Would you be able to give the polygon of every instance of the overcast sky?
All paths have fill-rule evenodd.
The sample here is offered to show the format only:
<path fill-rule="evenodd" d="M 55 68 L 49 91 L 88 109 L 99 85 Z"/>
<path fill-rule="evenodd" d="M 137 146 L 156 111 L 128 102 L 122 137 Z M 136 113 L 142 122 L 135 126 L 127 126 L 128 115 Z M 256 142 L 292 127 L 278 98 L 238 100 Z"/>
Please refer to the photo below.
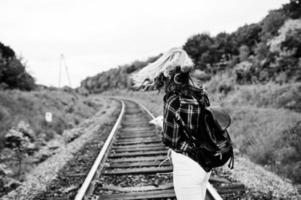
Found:
<path fill-rule="evenodd" d="M 58 86 L 60 54 L 64 54 L 71 78 L 72 87 L 79 86 L 81 80 L 113 67 L 131 62 L 138 59 L 144 59 L 158 54 L 176 46 L 182 46 L 189 36 L 203 32 L 209 32 L 212 36 L 223 31 L 230 32 L 247 23 L 259 22 L 271 9 L 278 8 L 289 0 L 162 0 L 51 0 L 0 0 L 0 41 L 14 49 L 17 54 L 25 58 L 30 73 L 36 78 L 37 82 L 46 85 Z M 62 84 L 67 84 L 65 72 L 63 75 Z"/>

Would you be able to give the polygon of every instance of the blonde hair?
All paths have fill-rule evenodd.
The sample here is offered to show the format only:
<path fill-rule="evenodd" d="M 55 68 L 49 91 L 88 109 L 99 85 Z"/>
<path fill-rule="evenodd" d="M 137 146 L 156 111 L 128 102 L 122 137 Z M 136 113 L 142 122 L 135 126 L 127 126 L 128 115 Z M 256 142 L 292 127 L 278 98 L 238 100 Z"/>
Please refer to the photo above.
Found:
<path fill-rule="evenodd" d="M 173 71 L 178 65 L 181 69 L 181 71 L 186 72 L 192 69 L 193 65 L 193 63 L 191 59 L 185 51 L 181 48 L 172 48 L 161 56 L 159 59 L 154 62 L 149 64 L 145 67 L 131 76 L 132 79 L 134 84 L 134 87 L 140 87 L 146 84 L 150 85 L 154 83 L 154 80 L 162 74 L 163 74 L 164 77 L 170 77 L 170 72 Z"/>

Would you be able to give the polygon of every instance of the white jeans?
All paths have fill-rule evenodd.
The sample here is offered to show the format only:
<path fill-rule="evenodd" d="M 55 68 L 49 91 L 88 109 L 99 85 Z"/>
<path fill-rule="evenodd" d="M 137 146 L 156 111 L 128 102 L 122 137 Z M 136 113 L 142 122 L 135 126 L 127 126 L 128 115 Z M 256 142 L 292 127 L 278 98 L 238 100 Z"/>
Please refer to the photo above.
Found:
<path fill-rule="evenodd" d="M 171 157 L 173 165 L 173 178 L 175 193 L 178 200 L 204 200 L 205 198 L 207 185 L 211 172 L 207 172 L 197 163 L 188 157 L 182 154 L 171 151 Z"/>

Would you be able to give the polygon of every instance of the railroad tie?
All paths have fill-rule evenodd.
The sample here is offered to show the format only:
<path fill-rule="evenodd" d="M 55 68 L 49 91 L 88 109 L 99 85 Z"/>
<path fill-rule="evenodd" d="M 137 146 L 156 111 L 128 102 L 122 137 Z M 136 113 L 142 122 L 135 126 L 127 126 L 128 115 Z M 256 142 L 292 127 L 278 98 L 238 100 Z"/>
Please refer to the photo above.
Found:
<path fill-rule="evenodd" d="M 175 198 L 175 194 L 173 189 L 170 189 L 166 190 L 158 190 L 152 191 L 134 192 L 122 193 L 116 194 L 102 195 L 98 196 L 95 200 L 104 200 L 102 199 L 111 200 L 120 200 L 120 199 L 124 200 L 128 200 L 147 199 L 152 199 L 161 198 L 159 199 L 166 198 Z"/>
<path fill-rule="evenodd" d="M 148 174 L 165 173 L 172 172 L 173 169 L 172 166 L 165 166 L 163 167 L 145 167 L 133 168 L 119 169 L 115 169 L 105 170 L 101 173 L 104 175 L 117 175 L 134 174 Z"/>

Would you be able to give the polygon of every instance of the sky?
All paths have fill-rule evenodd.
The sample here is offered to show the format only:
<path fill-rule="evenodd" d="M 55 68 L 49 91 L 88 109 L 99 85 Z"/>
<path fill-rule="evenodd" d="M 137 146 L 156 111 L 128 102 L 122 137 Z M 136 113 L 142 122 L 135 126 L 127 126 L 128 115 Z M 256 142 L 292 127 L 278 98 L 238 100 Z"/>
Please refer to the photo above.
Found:
<path fill-rule="evenodd" d="M 206 32 L 213 36 L 222 31 L 233 32 L 241 25 L 259 22 L 272 9 L 280 8 L 282 4 L 287 3 L 288 0 L 165 0 L 31 0 L 0 0 L 0 42 L 11 47 L 26 63 L 27 69 L 36 79 L 37 83 L 49 86 L 59 86 L 59 69 L 62 68 L 61 75 L 61 85 L 68 85 L 77 88 L 83 79 L 114 67 L 132 62 L 136 60 L 142 60 L 166 51 L 173 47 L 182 46 L 188 38 L 195 34 Z M 71 85 L 67 80 L 67 76 L 60 58 L 63 53 L 65 61 L 68 68 L 71 81 Z"/>

